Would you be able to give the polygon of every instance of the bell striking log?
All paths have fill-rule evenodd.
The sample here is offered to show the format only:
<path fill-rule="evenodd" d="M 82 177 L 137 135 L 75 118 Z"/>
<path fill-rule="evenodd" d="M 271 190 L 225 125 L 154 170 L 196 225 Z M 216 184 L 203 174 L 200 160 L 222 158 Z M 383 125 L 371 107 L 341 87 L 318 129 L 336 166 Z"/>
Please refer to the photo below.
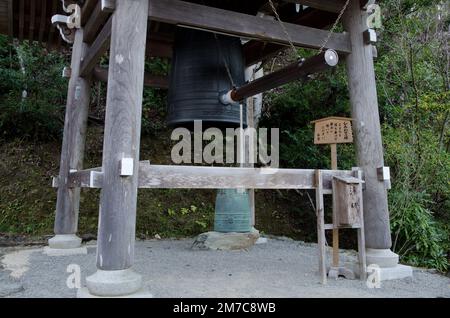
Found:
<path fill-rule="evenodd" d="M 330 49 L 317 55 L 294 63 L 284 68 L 269 74 L 242 86 L 231 90 L 221 96 L 220 99 L 223 104 L 232 104 L 246 99 L 247 98 L 283 85 L 295 80 L 306 79 L 312 74 L 324 71 L 337 65 L 339 61 L 338 54 L 333 50 Z"/>

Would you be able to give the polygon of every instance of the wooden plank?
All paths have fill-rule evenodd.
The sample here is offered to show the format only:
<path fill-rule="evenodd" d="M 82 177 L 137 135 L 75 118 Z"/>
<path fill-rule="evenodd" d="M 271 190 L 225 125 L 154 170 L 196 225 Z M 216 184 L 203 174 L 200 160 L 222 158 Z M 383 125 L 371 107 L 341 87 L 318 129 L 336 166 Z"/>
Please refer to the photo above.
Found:
<path fill-rule="evenodd" d="M 43 41 L 45 29 L 46 21 L 46 9 L 47 1 L 43 0 L 42 2 L 41 0 L 41 11 L 40 20 L 39 35 L 38 39 L 41 44 Z"/>
<path fill-rule="evenodd" d="M 100 1 L 99 0 L 88 20 L 84 27 L 84 37 L 85 35 L 84 41 L 89 44 L 90 44 L 95 40 L 96 36 L 97 33 L 99 29 L 107 20 L 111 14 L 109 13 L 111 12 L 103 11 L 102 8 L 102 2 Z"/>
<path fill-rule="evenodd" d="M 365 185 L 364 198 L 366 247 L 377 249 L 389 249 L 392 243 L 391 238 L 387 193 L 383 181 L 378 180 L 377 173 L 377 167 L 384 167 L 383 149 L 379 111 L 373 58 L 371 45 L 366 45 L 361 32 L 366 29 L 367 12 L 361 11 L 358 0 L 351 0 L 347 12 L 343 16 L 343 25 L 351 37 L 352 53 L 346 57 L 346 65 L 350 97 L 351 111 L 354 125 L 353 130 L 355 137 L 355 145 L 358 165 L 364 171 Z"/>
<path fill-rule="evenodd" d="M 323 175 L 320 170 L 316 170 L 314 176 L 315 174 L 316 198 L 316 209 L 317 225 L 319 264 L 319 273 L 320 279 L 322 284 L 326 284 L 327 280 L 326 263 L 326 245 L 325 247 L 326 240 L 325 235 L 324 212 L 324 208 L 323 191 L 322 193 L 323 185 Z"/>
<path fill-rule="evenodd" d="M 101 188 L 103 185 L 103 175 L 100 169 L 96 168 L 95 169 L 81 170 L 82 171 L 73 172 L 69 174 L 68 182 L 68 186 L 72 188 L 77 188 L 75 187 L 84 188 Z"/>
<path fill-rule="evenodd" d="M 303 25 L 304 26 L 321 29 L 326 29 L 332 25 L 337 16 L 335 13 L 326 12 L 308 8 L 300 16 L 296 15 L 289 17 L 283 18 L 283 21 L 290 23 Z M 253 40 L 246 43 L 243 47 L 246 63 L 246 65 L 252 65 L 262 60 L 270 58 L 274 56 L 279 52 L 288 48 L 288 46 L 271 43 L 266 43 Z"/>
<path fill-rule="evenodd" d="M 36 1 L 31 1 L 30 4 L 30 11 L 29 30 L 29 34 L 28 38 L 30 42 L 33 42 L 34 40 L 35 19 L 36 3 Z"/>
<path fill-rule="evenodd" d="M 116 8 L 112 16 L 111 35 L 111 41 L 105 121 L 103 155 L 103 186 L 101 194 L 101 203 L 97 248 L 97 268 L 101 270 L 121 270 L 130 268 L 134 261 L 134 250 L 136 219 L 137 187 L 138 183 L 140 138 L 144 72 L 145 66 L 145 46 L 147 34 L 148 10 L 149 0 L 116 0 Z M 131 176 L 120 176 L 120 164 L 124 158 L 130 158 L 134 163 Z"/>
<path fill-rule="evenodd" d="M 101 0 L 86 0 L 82 8 L 81 9 L 81 25 L 83 26 L 86 24 L 90 17 L 95 7 L 98 2 L 101 2 Z"/>
<path fill-rule="evenodd" d="M 13 0 L 8 0 L 8 35 L 11 41 L 13 39 L 14 35 L 14 23 L 13 4 Z"/>
<path fill-rule="evenodd" d="M 24 14 L 25 16 L 24 9 L 24 0 L 20 0 L 19 3 L 19 40 L 20 42 L 23 41 L 24 37 Z"/>
<path fill-rule="evenodd" d="M 321 10 L 335 13 L 339 13 L 342 9 L 344 6 L 346 2 L 346 0 L 284 0 L 285 2 L 302 4 L 303 5 L 317 9 Z"/>
<path fill-rule="evenodd" d="M 111 29 L 112 23 L 112 17 L 110 17 L 95 40 L 89 48 L 81 65 L 80 75 L 83 77 L 89 76 L 92 71 L 97 64 L 100 59 L 105 53 L 108 49 L 110 44 Z"/>
<path fill-rule="evenodd" d="M 315 176 L 315 170 L 307 169 L 278 169 L 271 171 L 267 168 L 214 167 L 202 166 L 153 165 L 150 165 L 147 160 L 139 163 L 139 179 L 138 184 L 139 188 L 172 188 L 213 189 L 236 188 L 263 189 L 315 189 L 316 185 Z M 341 170 L 321 170 L 322 180 L 322 194 L 326 191 L 331 192 L 333 176 L 351 176 L 353 171 Z M 102 171 L 101 167 L 77 171 L 74 175 L 76 176 L 88 174 L 92 171 Z M 85 182 L 79 186 L 84 187 L 88 187 Z M 74 181 L 77 185 L 82 181 Z M 88 177 L 84 176 L 84 181 Z M 99 188 L 102 184 L 97 184 Z"/>
<path fill-rule="evenodd" d="M 245 168 L 223 167 L 189 166 L 177 166 L 151 165 L 141 164 L 139 172 L 139 188 L 185 188 L 208 189 L 238 188 L 261 189 L 315 189 L 314 175 L 315 170 L 301 169 L 282 169 L 270 170 L 266 168 Z M 352 171 L 340 171 L 322 170 L 323 182 L 324 189 L 331 189 L 332 175 L 350 175 Z"/>
<path fill-rule="evenodd" d="M 289 42 L 283 30 L 277 21 L 271 20 L 249 15 L 181 1 L 177 0 L 161 0 L 159 1 L 151 1 L 149 9 L 149 17 L 153 20 L 173 24 L 180 25 L 243 37 L 263 40 L 264 41 L 288 45 Z M 300 47 L 313 48 L 319 49 L 328 35 L 328 31 L 287 23 L 284 24 L 292 38 L 293 44 Z M 326 47 L 335 50 L 340 53 L 347 54 L 351 52 L 351 47 L 348 34 L 333 33 Z"/>
<path fill-rule="evenodd" d="M 364 209 L 363 202 L 361 202 L 360 213 L 360 226 L 357 230 L 358 250 L 358 256 L 360 275 L 360 280 L 365 281 L 367 276 L 366 251 L 365 244 L 364 213 Z M 362 180 L 362 171 L 360 170 L 353 171 L 355 177 Z M 360 198 L 363 196 L 363 190 L 362 184 L 359 184 L 358 189 Z"/>
<path fill-rule="evenodd" d="M 161 76 L 145 73 L 144 78 L 144 86 L 164 89 L 168 89 L 169 85 L 169 80 L 167 76 Z M 98 66 L 97 65 L 94 69 L 93 74 L 96 79 L 103 82 L 107 82 L 108 78 L 108 70 L 109 69 Z"/>
<path fill-rule="evenodd" d="M 90 82 L 79 77 L 80 61 L 87 47 L 83 42 L 83 30 L 80 29 L 76 31 L 72 52 L 71 71 L 71 77 L 69 81 L 67 99 L 63 139 L 60 164 L 59 176 L 59 180 L 68 180 L 69 175 L 71 170 L 82 170 L 83 163 L 86 131 L 90 94 Z M 63 182 L 58 188 L 55 222 L 55 234 L 75 234 L 77 230 L 80 192 L 80 188 L 74 188 L 69 184 Z"/>
<path fill-rule="evenodd" d="M 54 35 L 56 28 L 55 26 L 51 25 L 49 31 L 46 48 L 47 46 L 47 50 L 50 50 L 52 46 L 53 43 L 52 43 L 54 36 Z M 57 0 L 53 0 L 52 3 L 51 14 L 55 14 L 57 10 Z"/>

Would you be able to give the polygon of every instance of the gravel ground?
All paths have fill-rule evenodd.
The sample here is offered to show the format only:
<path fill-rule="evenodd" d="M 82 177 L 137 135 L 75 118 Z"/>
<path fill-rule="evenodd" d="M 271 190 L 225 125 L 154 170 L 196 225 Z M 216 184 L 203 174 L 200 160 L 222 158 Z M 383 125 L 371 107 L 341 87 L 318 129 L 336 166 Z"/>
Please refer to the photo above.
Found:
<path fill-rule="evenodd" d="M 246 251 L 206 251 L 190 250 L 193 239 L 181 240 L 152 240 L 136 242 L 135 270 L 143 275 L 146 286 L 155 297 L 289 297 L 450 297 L 450 278 L 427 271 L 415 269 L 413 278 L 393 281 L 383 281 L 380 289 L 368 289 L 364 283 L 358 280 L 330 280 L 326 286 L 320 285 L 317 273 L 317 250 L 315 245 L 284 239 L 269 239 L 266 244 L 259 244 Z M 66 269 L 69 264 L 79 264 L 83 278 L 95 272 L 95 244 L 88 247 L 88 255 L 50 257 L 42 254 L 42 248 L 1 248 L 0 287 L 0 297 L 75 297 L 76 291 L 67 287 L 66 282 L 68 275 Z M 342 257 L 345 262 L 354 257 L 351 251 L 346 251 Z"/>

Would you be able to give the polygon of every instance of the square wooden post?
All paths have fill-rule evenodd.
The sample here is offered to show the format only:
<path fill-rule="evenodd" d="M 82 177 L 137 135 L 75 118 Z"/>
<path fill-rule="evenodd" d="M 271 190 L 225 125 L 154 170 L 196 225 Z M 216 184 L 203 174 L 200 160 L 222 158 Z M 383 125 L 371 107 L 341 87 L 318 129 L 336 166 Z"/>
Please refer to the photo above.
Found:
<path fill-rule="evenodd" d="M 98 238 L 97 245 L 97 272 L 86 278 L 88 291 L 91 295 L 104 296 L 116 296 L 133 294 L 142 288 L 142 280 L 140 275 L 131 270 L 134 260 L 135 230 L 140 140 L 145 54 L 149 0 L 116 0 L 116 6 L 112 19 L 112 26 L 109 69 L 102 166 L 103 178 L 103 185 L 100 202 Z M 126 165 L 132 173 L 123 173 L 122 165 Z"/>
<path fill-rule="evenodd" d="M 364 212 L 365 234 L 368 264 L 377 264 L 381 267 L 395 267 L 398 262 L 398 255 L 390 251 L 391 243 L 391 238 L 387 194 L 384 182 L 379 180 L 377 176 L 377 168 L 384 166 L 383 150 L 374 67 L 372 45 L 365 43 L 363 34 L 367 29 L 367 12 L 362 9 L 359 0 L 351 0 L 342 20 L 345 30 L 349 33 L 351 42 L 351 53 L 346 57 L 346 61 L 352 114 L 358 165 L 364 171 L 366 188 L 364 192 Z"/>
<path fill-rule="evenodd" d="M 68 175 L 71 170 L 81 170 L 83 166 L 84 153 L 88 113 L 90 100 L 91 86 L 90 80 L 85 78 L 80 77 L 80 67 L 81 61 L 86 50 L 86 46 L 83 42 L 83 29 L 78 29 L 75 34 L 74 44 L 72 50 L 71 71 L 71 75 L 68 86 L 68 90 L 62 147 L 61 154 L 56 211 L 54 230 L 56 235 L 48 241 L 50 249 L 75 249 L 81 247 L 81 239 L 76 236 L 78 228 L 78 219 L 80 195 L 80 188 L 70 188 L 67 184 Z M 81 250 L 82 253 L 86 251 Z"/>

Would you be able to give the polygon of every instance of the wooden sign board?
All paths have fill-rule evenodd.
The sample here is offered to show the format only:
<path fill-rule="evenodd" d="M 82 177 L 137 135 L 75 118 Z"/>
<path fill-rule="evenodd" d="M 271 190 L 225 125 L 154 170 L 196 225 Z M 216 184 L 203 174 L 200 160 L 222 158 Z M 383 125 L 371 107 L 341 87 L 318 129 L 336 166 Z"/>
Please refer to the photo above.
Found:
<path fill-rule="evenodd" d="M 348 143 L 352 143 L 353 141 L 352 127 L 351 123 L 352 119 L 348 118 L 340 117 L 329 117 L 321 119 L 311 122 L 315 125 L 314 140 L 314 144 L 329 144 Z"/>

